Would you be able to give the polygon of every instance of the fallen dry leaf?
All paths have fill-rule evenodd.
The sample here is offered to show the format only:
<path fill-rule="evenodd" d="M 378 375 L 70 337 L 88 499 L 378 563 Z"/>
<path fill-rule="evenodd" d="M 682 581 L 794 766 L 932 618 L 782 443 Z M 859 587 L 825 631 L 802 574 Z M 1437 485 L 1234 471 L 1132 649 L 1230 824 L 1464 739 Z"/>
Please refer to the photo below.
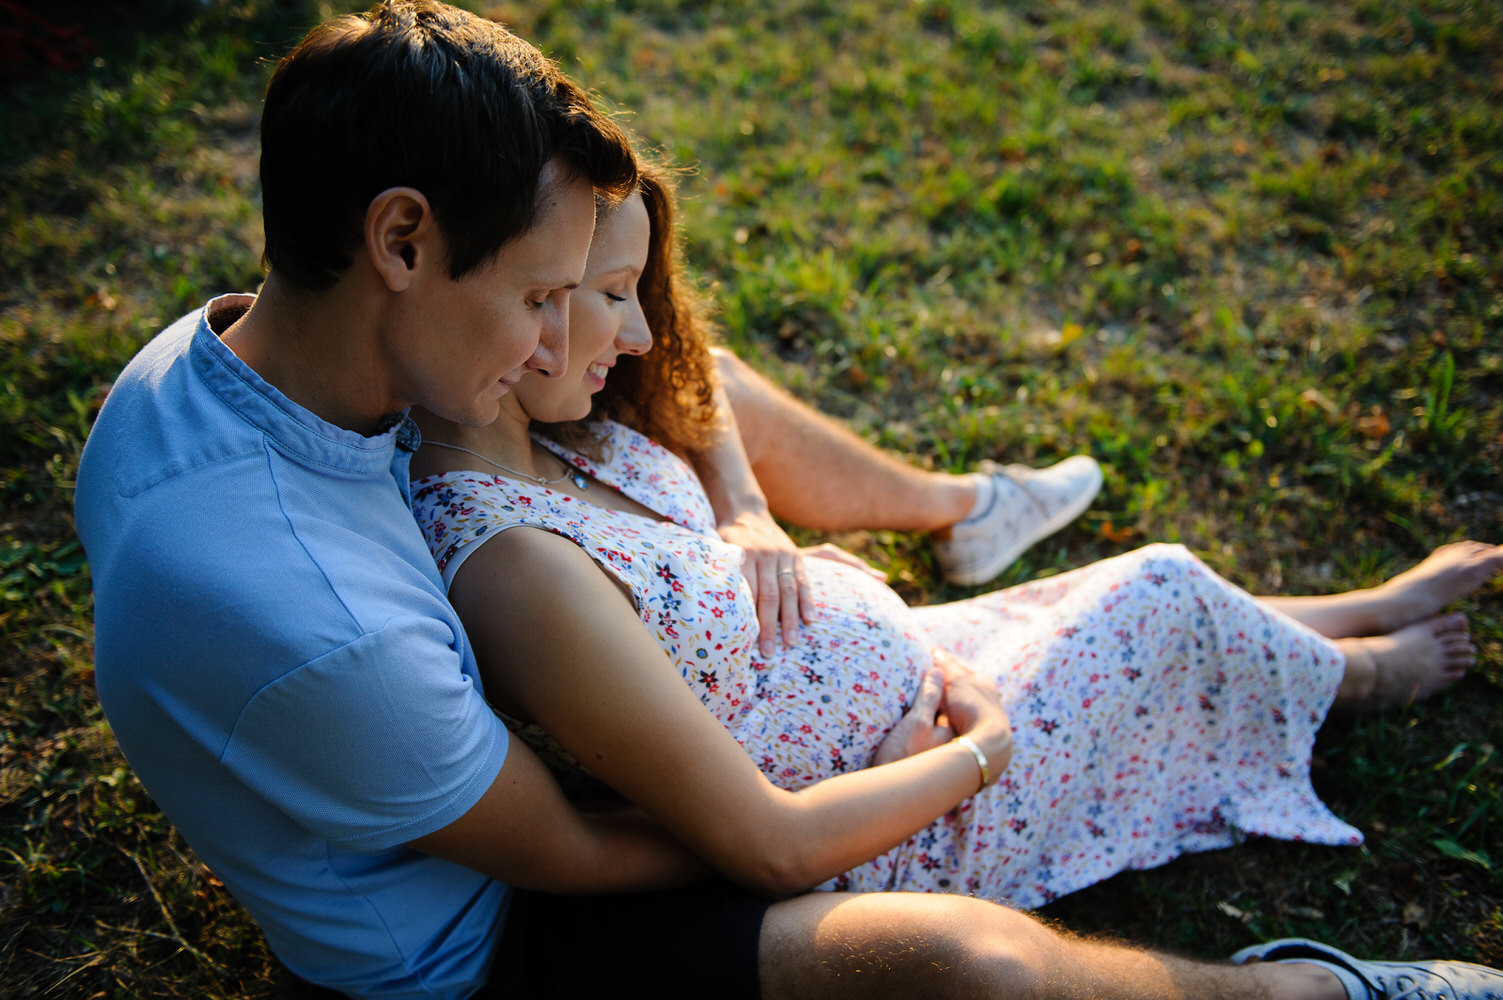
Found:
<path fill-rule="evenodd" d="M 1391 424 L 1386 414 L 1375 406 L 1369 414 L 1358 418 L 1355 423 L 1356 428 L 1361 435 L 1370 440 L 1380 439 L 1388 435 L 1391 429 Z"/>
<path fill-rule="evenodd" d="M 1317 389 L 1312 387 L 1303 391 L 1299 397 L 1302 403 L 1318 407 L 1331 415 L 1338 414 L 1338 408 L 1335 403 Z"/>

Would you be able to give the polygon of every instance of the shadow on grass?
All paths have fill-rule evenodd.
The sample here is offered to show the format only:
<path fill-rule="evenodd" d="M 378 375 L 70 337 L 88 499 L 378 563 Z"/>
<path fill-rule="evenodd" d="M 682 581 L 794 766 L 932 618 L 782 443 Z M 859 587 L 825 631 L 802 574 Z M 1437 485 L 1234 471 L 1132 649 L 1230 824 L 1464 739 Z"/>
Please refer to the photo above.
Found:
<path fill-rule="evenodd" d="M 111 160 L 157 142 L 156 132 L 175 113 L 182 113 L 160 77 L 164 66 L 220 76 L 219 80 L 184 78 L 176 89 L 200 103 L 207 96 L 220 96 L 242 76 L 242 65 L 212 58 L 230 37 L 262 39 L 265 58 L 281 55 L 320 17 L 309 0 L 281 0 L 258 4 L 231 4 L 221 0 L 125 0 L 115 3 L 69 0 L 52 3 L 3 1 L 0 7 L 0 129 L 8 138 L 0 147 L 0 176 L 40 152 L 72 148 L 80 166 Z M 202 61 L 193 50 L 208 40 L 210 58 Z M 155 93 L 132 94 L 132 88 L 155 88 Z"/>

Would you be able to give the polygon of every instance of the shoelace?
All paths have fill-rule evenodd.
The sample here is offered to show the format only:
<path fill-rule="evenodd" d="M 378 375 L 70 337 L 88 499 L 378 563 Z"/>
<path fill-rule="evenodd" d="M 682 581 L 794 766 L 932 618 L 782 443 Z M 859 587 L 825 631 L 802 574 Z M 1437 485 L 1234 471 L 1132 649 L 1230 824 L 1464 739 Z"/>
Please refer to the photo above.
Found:
<path fill-rule="evenodd" d="M 1029 480 L 1034 478 L 1035 470 L 1022 466 L 996 466 L 994 463 L 988 473 L 994 478 L 1001 477 L 1016 488 L 1036 509 L 1038 516 L 1046 520 L 1051 516 L 1050 507 L 1030 488 Z M 994 493 L 994 503 L 1002 498 Z M 999 490 L 998 486 L 994 485 L 993 490 Z"/>

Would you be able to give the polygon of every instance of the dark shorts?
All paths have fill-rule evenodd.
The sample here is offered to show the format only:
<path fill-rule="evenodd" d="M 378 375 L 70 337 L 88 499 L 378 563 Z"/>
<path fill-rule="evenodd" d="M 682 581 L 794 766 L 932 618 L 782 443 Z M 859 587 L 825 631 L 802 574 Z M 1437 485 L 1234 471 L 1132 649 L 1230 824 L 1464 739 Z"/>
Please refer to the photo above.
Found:
<path fill-rule="evenodd" d="M 711 997 L 741 1000 L 759 1000 L 758 949 L 761 925 L 770 903 L 727 884 L 665 892 L 600 896 L 555 896 L 515 889 L 489 984 L 474 996 L 479 1000 L 555 1000 L 652 997 L 656 1000 Z"/>

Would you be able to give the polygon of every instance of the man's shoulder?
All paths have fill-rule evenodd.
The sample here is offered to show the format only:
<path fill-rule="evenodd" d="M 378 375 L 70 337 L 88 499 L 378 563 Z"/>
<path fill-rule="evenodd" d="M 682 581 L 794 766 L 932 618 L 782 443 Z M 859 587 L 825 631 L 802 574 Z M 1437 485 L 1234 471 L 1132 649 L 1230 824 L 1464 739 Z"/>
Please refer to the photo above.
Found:
<path fill-rule="evenodd" d="M 205 319 L 203 310 L 181 317 L 150 341 L 130 361 L 113 384 L 91 432 L 81 461 L 79 489 L 81 500 L 103 491 L 129 497 L 193 468 L 251 454 L 259 448 L 259 437 L 194 371 L 193 344 Z"/>
<path fill-rule="evenodd" d="M 323 623 L 319 641 L 337 644 L 378 628 L 389 618 L 415 605 L 440 618 L 450 616 L 392 466 L 395 444 L 320 426 L 232 356 L 209 327 L 209 314 L 227 307 L 223 298 L 173 324 L 140 351 L 113 388 L 85 447 L 76 498 L 77 526 L 94 571 L 98 616 L 141 615 L 150 608 L 218 623 L 212 631 L 225 640 L 237 624 L 257 635 L 313 614 Z"/>

